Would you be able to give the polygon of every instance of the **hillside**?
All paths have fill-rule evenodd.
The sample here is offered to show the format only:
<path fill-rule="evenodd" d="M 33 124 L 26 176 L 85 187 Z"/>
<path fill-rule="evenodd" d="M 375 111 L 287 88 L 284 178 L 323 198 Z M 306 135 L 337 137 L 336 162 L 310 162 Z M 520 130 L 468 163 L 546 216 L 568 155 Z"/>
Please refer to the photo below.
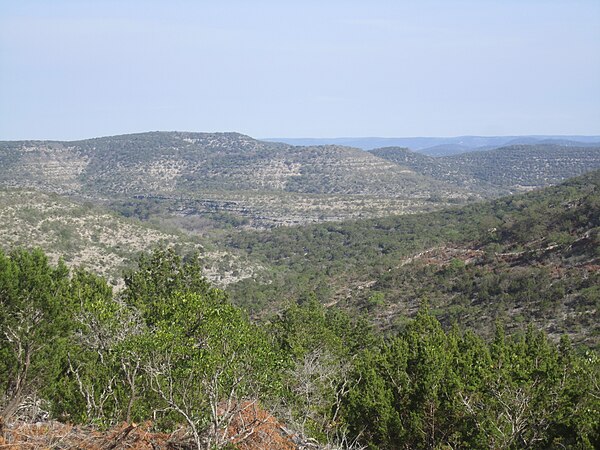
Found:
<path fill-rule="evenodd" d="M 258 284 L 243 281 L 231 287 L 235 299 L 257 312 L 264 308 L 273 308 L 272 299 L 294 299 L 312 290 L 323 302 L 367 311 L 379 326 L 386 328 L 402 326 L 403 317 L 413 315 L 423 298 L 427 298 L 443 322 L 448 325 L 456 320 L 486 333 L 490 332 L 496 319 L 504 319 L 511 328 L 532 322 L 547 330 L 556 338 L 563 333 L 570 333 L 575 341 L 594 346 L 599 345 L 598 311 L 600 264 L 600 170 L 555 187 L 522 195 L 441 212 L 274 230 L 268 233 L 231 234 L 223 244 L 229 248 L 246 252 L 249 256 L 274 267 L 271 277 Z"/>
<path fill-rule="evenodd" d="M 406 148 L 392 147 L 374 149 L 370 153 L 393 162 L 402 166 L 408 167 L 417 172 L 439 180 L 474 191 L 482 191 L 492 193 L 496 195 L 507 194 L 510 192 L 507 188 L 499 186 L 495 186 L 488 182 L 476 177 L 469 169 L 450 157 L 434 157 L 412 151 Z"/>
<path fill-rule="evenodd" d="M 0 142 L 0 187 L 33 189 L 101 202 L 120 213 L 145 220 L 151 217 L 194 234 L 210 234 L 211 230 L 231 227 L 262 228 L 430 211 L 448 206 L 554 184 L 600 166 L 600 147 L 576 147 L 551 144 L 513 146 L 495 150 L 436 158 L 399 148 L 384 148 L 367 152 L 337 145 L 299 147 L 286 144 L 260 141 L 237 133 L 150 132 L 69 142 L 45 141 L 22 141 Z M 473 137 L 469 142 L 481 142 Z"/>
<path fill-rule="evenodd" d="M 8 250 L 20 247 L 29 248 L 34 246 L 43 249 L 55 263 L 60 256 L 72 267 L 82 267 L 110 279 L 114 285 L 122 286 L 122 271 L 130 266 L 138 254 L 159 246 L 170 246 L 185 254 L 197 251 L 202 255 L 205 273 L 216 284 L 222 286 L 249 276 L 260 268 L 230 253 L 215 250 L 205 243 L 175 231 L 156 227 L 133 220 L 126 219 L 106 209 L 96 206 L 90 202 L 76 202 L 57 195 L 30 190 L 0 190 L 0 249 Z"/>
<path fill-rule="evenodd" d="M 0 446 L 9 448 L 148 449 L 322 450 L 423 448 L 597 448 L 600 438 L 598 427 L 600 360 L 595 350 L 577 351 L 566 337 L 554 344 L 544 332 L 528 326 L 525 332 L 507 333 L 499 323 L 488 340 L 461 326 L 445 330 L 424 302 L 414 320 L 407 320 L 402 330 L 389 330 L 385 335 L 360 317 L 353 317 L 337 307 L 326 308 L 311 297 L 292 304 L 265 322 L 255 322 L 203 277 L 197 260 L 183 259 L 168 248 L 141 255 L 119 293 L 114 293 L 106 279 L 83 271 L 71 271 L 67 264 L 51 265 L 42 250 L 0 252 L 0 283 L 2 295 L 0 328 Z"/>
<path fill-rule="evenodd" d="M 395 147 L 376 149 L 370 153 L 411 169 L 418 173 L 468 189 L 488 191 L 522 191 L 552 185 L 600 167 L 600 146 L 573 146 L 550 144 L 538 144 L 534 145 L 514 145 L 493 150 L 473 152 L 444 157 L 433 157 L 413 152 L 404 148 Z"/>
<path fill-rule="evenodd" d="M 357 149 L 335 146 L 300 147 L 259 141 L 237 133 L 200 133 L 154 132 L 67 142 L 34 141 L 0 142 L 0 186 L 15 188 L 31 188 L 68 195 L 75 195 L 93 199 L 130 202 L 134 200 L 158 200 L 168 215 L 202 216 L 212 218 L 215 214 L 226 213 L 245 220 L 248 225 L 258 227 L 365 216 L 373 216 L 426 210 L 453 202 L 465 202 L 473 193 L 415 173 L 411 170 Z"/>
<path fill-rule="evenodd" d="M 140 448 L 263 448 L 300 449 L 469 447 L 474 448 L 597 447 L 600 328 L 600 170 L 596 170 L 553 187 L 485 202 L 431 212 L 261 230 L 244 229 L 243 217 L 219 211 L 209 199 L 186 199 L 169 193 L 110 198 L 105 204 L 122 212 L 120 216 L 96 202 L 23 188 L 0 190 L 0 284 L 3 296 L 0 325 L 0 385 L 0 445 L 17 447 Z M 159 226 L 165 222 L 194 233 L 194 215 L 187 212 L 194 205 L 211 209 L 226 227 L 211 242 Z M 312 149 L 337 161 L 349 154 L 342 148 Z M 315 199 L 349 201 L 343 194 L 313 193 Z M 319 166 L 310 172 L 317 181 L 336 172 Z M 368 187 L 368 181 L 340 178 L 329 186 L 351 183 Z M 302 192 L 289 192 L 278 201 L 303 199 Z M 199 249 L 204 260 L 178 256 Z M 44 248 L 45 252 L 14 249 L 34 244 Z M 406 166 L 422 157 L 406 152 Z M 75 270 L 80 265 L 102 276 Z M 69 264 L 54 264 L 61 255 Z M 150 250 L 164 243 L 173 248 Z M 510 416 L 517 407 L 523 417 Z M 16 378 L 24 388 L 13 389 Z M 121 215 L 145 218 L 144 222 Z"/>

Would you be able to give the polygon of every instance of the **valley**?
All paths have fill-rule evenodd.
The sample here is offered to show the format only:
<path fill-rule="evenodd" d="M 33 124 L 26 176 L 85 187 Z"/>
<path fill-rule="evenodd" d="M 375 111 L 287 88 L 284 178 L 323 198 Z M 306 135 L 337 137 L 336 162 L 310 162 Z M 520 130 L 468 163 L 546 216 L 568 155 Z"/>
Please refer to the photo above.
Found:
<path fill-rule="evenodd" d="M 69 142 L 29 141 L 0 143 L 2 229 L 3 248 L 40 246 L 55 260 L 62 255 L 67 263 L 95 271 L 122 287 L 121 274 L 136 256 L 158 246 L 172 246 L 182 253 L 202 252 L 205 274 L 217 285 L 227 288 L 235 302 L 261 318 L 311 293 L 325 303 L 368 315 L 380 329 L 402 328 L 403 317 L 413 316 L 425 296 L 446 326 L 457 320 L 488 334 L 496 320 L 505 320 L 512 328 L 532 321 L 557 338 L 566 331 L 575 341 L 597 347 L 594 285 L 597 281 L 597 171 L 555 188 L 548 187 L 600 166 L 600 147 L 550 144 L 514 145 L 493 150 L 434 157 L 395 147 L 366 151 L 333 145 L 305 147 L 256 140 L 238 133 L 206 133 L 154 132 Z M 578 242 L 586 242 L 577 260 L 569 249 Z M 578 214 L 589 221 L 576 226 L 571 223 Z"/>
<path fill-rule="evenodd" d="M 161 445 L 203 449 L 212 447 L 313 449 L 380 448 L 432 448 L 431 442 L 450 446 L 519 448 L 523 443 L 574 446 L 598 441 L 597 427 L 600 326 L 600 146 L 520 145 L 437 158 L 395 147 L 367 151 L 337 146 L 300 147 L 259 141 L 236 133 L 144 133 L 72 142 L 0 142 L 0 327 L 0 375 L 0 415 L 13 421 L 0 424 L 0 445 L 26 441 L 41 446 L 53 446 L 58 432 L 69 445 L 89 445 L 90 449 Z M 517 406 L 525 413 L 519 433 L 507 412 Z M 57 418 L 35 433 L 29 424 L 41 417 Z M 12 389 L 18 377 L 24 389 Z"/>
<path fill-rule="evenodd" d="M 414 314 L 423 298 L 427 298 L 431 306 L 448 327 L 456 320 L 484 333 L 492 332 L 495 321 L 502 320 L 512 329 L 535 323 L 557 337 L 566 332 L 576 341 L 598 347 L 597 310 L 599 275 L 599 201 L 600 171 L 595 171 L 555 187 L 485 203 L 431 213 L 363 220 L 260 232 L 230 233 L 222 244 L 229 248 L 242 251 L 264 263 L 281 269 L 260 284 L 243 281 L 230 287 L 233 297 L 252 310 L 258 311 L 273 306 L 273 299 L 292 299 L 307 291 L 315 293 L 322 301 L 364 312 L 383 328 L 402 327 L 403 318 Z"/>
<path fill-rule="evenodd" d="M 474 1 L 371 2 L 111 1 L 0 1 L 0 450 L 600 450 L 600 59 L 600 1 Z"/>

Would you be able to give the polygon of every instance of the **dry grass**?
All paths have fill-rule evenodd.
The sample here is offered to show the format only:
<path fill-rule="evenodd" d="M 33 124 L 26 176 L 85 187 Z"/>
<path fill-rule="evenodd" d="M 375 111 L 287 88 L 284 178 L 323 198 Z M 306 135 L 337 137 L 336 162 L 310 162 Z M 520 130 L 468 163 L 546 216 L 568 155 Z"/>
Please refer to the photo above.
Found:
<path fill-rule="evenodd" d="M 196 448 L 195 443 L 185 428 L 181 428 L 172 433 L 164 433 L 152 431 L 152 423 L 132 424 L 123 423 L 105 431 L 100 431 L 90 426 L 79 426 L 52 421 L 32 423 L 21 421 L 5 424 L 0 416 L 0 449 L 23 450 L 63 449 L 100 450 L 125 449 L 140 450 L 169 449 L 190 450 Z M 233 419 L 227 430 L 227 435 L 232 446 L 240 450 L 265 450 L 269 449 L 286 450 L 293 450 L 306 447 L 298 443 L 299 439 L 287 430 L 282 423 L 267 411 L 253 403 L 242 409 Z"/>

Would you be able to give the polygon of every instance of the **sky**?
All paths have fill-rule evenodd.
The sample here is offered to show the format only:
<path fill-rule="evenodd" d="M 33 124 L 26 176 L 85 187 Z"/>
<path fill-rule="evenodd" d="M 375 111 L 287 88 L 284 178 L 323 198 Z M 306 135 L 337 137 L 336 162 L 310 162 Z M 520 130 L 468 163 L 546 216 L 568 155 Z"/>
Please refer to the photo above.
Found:
<path fill-rule="evenodd" d="M 557 0 L 387 1 L 177 0 L 0 0 L 0 140 L 41 139 L 70 140 L 136 132 L 163 130 L 196 131 L 236 131 L 256 137 L 377 137 L 554 134 L 600 135 L 600 1 Z"/>

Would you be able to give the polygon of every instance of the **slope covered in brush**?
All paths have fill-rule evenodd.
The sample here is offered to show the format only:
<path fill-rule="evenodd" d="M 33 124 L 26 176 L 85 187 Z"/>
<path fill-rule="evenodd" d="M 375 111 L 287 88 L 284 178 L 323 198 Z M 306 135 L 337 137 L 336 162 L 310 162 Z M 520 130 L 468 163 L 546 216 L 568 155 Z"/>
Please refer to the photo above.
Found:
<path fill-rule="evenodd" d="M 264 142 L 236 133 L 207 133 L 153 132 L 68 142 L 40 141 L 0 142 L 0 186 L 41 189 L 45 191 L 123 203 L 148 200 L 157 200 L 168 213 L 201 216 L 224 212 L 246 220 L 249 225 L 268 226 L 275 224 L 299 223 L 367 216 L 382 215 L 389 211 L 399 213 L 425 210 L 452 202 L 465 202 L 471 195 L 469 191 L 427 177 L 361 150 L 338 146 L 295 147 L 285 144 Z"/>
<path fill-rule="evenodd" d="M 600 167 L 600 146 L 584 146 L 549 144 L 527 145 L 523 144 L 498 148 L 494 150 L 471 152 L 441 157 L 434 157 L 416 153 L 404 148 L 393 147 L 371 150 L 372 154 L 409 168 L 420 174 L 426 175 L 438 180 L 484 192 L 497 192 L 519 191 L 556 184 L 589 171 Z"/>
<path fill-rule="evenodd" d="M 0 330 L 0 445 L 12 447 L 127 448 L 148 449 L 166 445 L 183 449 L 317 449 L 376 448 L 380 449 L 461 447 L 476 448 L 545 448 L 554 447 L 595 448 L 600 441 L 598 428 L 600 360 L 594 350 L 576 351 L 565 336 L 557 346 L 544 333 L 530 326 L 524 333 L 509 334 L 498 324 L 491 339 L 484 339 L 463 326 L 445 330 L 424 303 L 413 321 L 409 320 L 403 330 L 382 334 L 360 317 L 353 317 L 338 308 L 325 308 L 313 298 L 290 305 L 267 322 L 255 323 L 240 309 L 231 304 L 226 294 L 203 279 L 198 259 L 183 260 L 168 248 L 143 255 L 125 278 L 125 290 L 115 295 L 106 280 L 83 270 L 70 271 L 66 264 L 51 265 L 42 251 L 0 253 Z"/>
<path fill-rule="evenodd" d="M 484 331 L 491 331 L 495 319 L 507 320 L 512 327 L 532 320 L 557 335 L 567 331 L 578 340 L 598 344 L 598 316 L 599 282 L 600 172 L 596 171 L 555 187 L 485 203 L 440 212 L 275 230 L 261 233 L 231 234 L 225 243 L 228 247 L 240 250 L 274 268 L 270 277 L 261 284 L 243 282 L 233 287 L 236 296 L 257 310 L 268 307 L 273 299 L 294 298 L 312 290 L 325 302 L 345 304 L 349 307 L 367 309 L 381 326 L 392 327 L 403 325 L 395 319 L 413 313 L 422 299 L 428 297 L 435 310 L 447 324 L 455 320 L 467 322 Z"/>

